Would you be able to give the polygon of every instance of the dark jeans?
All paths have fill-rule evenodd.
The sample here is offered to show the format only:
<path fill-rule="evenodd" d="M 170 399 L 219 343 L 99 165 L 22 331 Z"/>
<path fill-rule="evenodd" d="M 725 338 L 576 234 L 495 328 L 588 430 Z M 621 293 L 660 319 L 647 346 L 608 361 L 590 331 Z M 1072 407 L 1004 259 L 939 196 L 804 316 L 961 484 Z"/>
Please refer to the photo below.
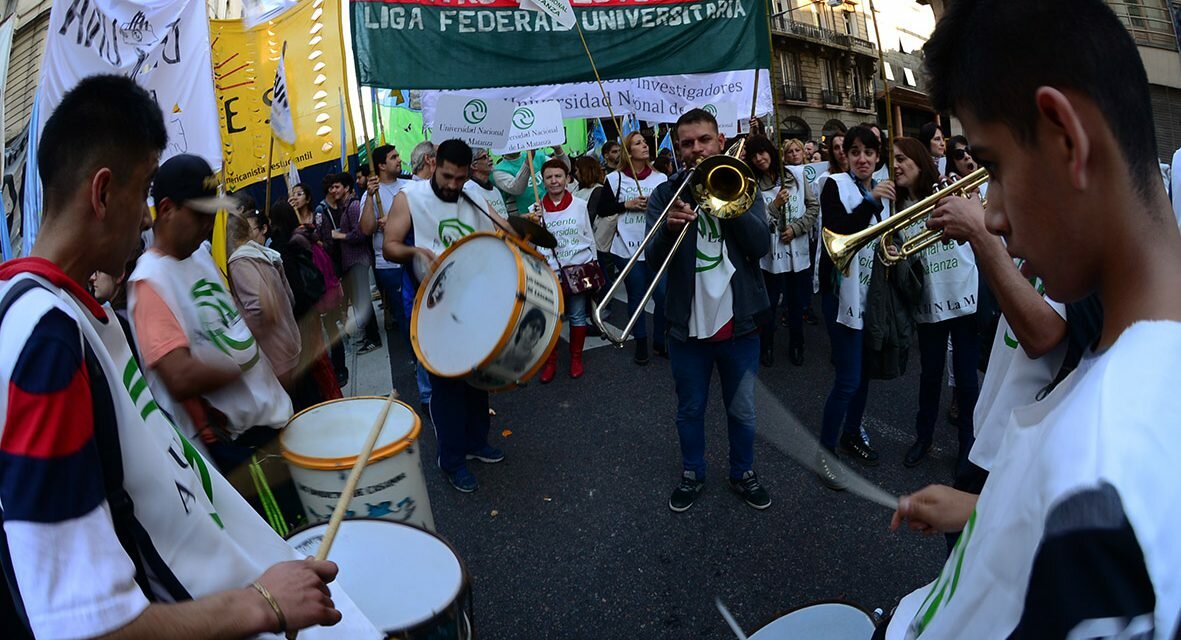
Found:
<path fill-rule="evenodd" d="M 378 269 L 374 271 L 377 285 L 385 300 L 386 306 L 393 319 L 395 330 L 400 334 L 404 345 L 413 358 L 413 353 L 409 336 L 409 320 L 405 317 L 402 296 L 402 274 L 401 269 Z M 396 356 L 393 346 L 395 338 L 391 335 L 387 335 L 388 343 L 388 353 L 391 375 L 391 380 L 395 379 L 395 360 Z"/>
<path fill-rule="evenodd" d="M 862 360 L 862 331 L 853 329 L 837 322 L 838 298 L 830 293 L 825 293 L 822 299 L 822 308 L 829 327 L 836 370 L 834 384 L 826 402 L 823 414 L 820 444 L 830 451 L 835 450 L 841 432 L 860 437 L 860 425 L 867 401 L 869 378 L 863 375 Z"/>
<path fill-rule="evenodd" d="M 793 341 L 802 340 L 803 322 L 803 313 L 811 296 L 811 278 L 809 272 L 805 270 L 797 273 L 772 274 L 764 270 L 763 274 L 771 304 L 771 321 L 765 331 L 774 332 L 777 327 L 780 308 L 786 308 L 789 330 Z"/>
<path fill-rule="evenodd" d="M 338 307 L 320 316 L 328 336 L 330 356 L 334 371 L 338 377 L 347 377 L 349 372 L 346 362 L 344 340 L 342 329 L 345 325 L 345 314 L 342 307 Z"/>
<path fill-rule="evenodd" d="M 345 282 L 346 292 L 351 304 L 356 325 L 359 331 L 363 331 L 364 342 L 380 346 L 382 342 L 372 302 L 369 275 L 370 267 L 366 264 L 356 264 L 349 268 L 345 275 Z"/>
<path fill-rule="evenodd" d="M 919 397 L 919 408 L 916 417 L 916 432 L 918 440 L 929 442 L 933 439 L 935 426 L 938 417 L 948 338 L 950 336 L 953 349 L 952 365 L 956 380 L 956 390 L 960 413 L 958 432 L 960 452 L 958 468 L 962 468 L 967 460 L 967 455 L 974 441 L 973 414 L 979 392 L 977 374 L 980 347 L 975 315 L 967 315 L 935 323 L 917 325 L 921 362 Z"/>
<path fill-rule="evenodd" d="M 755 425 L 754 383 L 757 375 L 759 340 L 755 332 L 726 341 L 712 342 L 690 339 L 685 342 L 670 338 L 668 346 L 678 403 L 676 421 L 683 461 L 683 470 L 695 472 L 697 480 L 703 480 L 706 474 L 704 421 L 713 369 L 717 366 L 728 419 L 730 478 L 737 479 L 752 468 Z"/>
<path fill-rule="evenodd" d="M 639 303 L 651 283 L 653 274 L 646 262 L 638 262 L 625 279 L 625 286 L 627 293 L 629 314 L 635 314 Z M 654 291 L 653 300 L 654 305 L 653 318 L 653 344 L 662 346 L 665 342 L 665 311 L 664 306 L 666 280 L 662 279 Z M 632 334 L 637 340 L 647 338 L 648 334 L 646 317 L 642 317 L 637 321 Z M 618 268 L 622 270 L 628 261 L 618 256 L 613 256 Z M 623 321 L 617 324 L 622 328 L 627 322 Z"/>
<path fill-rule="evenodd" d="M 487 391 L 476 389 L 462 380 L 441 378 L 433 375 L 429 375 L 432 394 L 430 404 L 431 419 L 434 425 L 438 449 L 438 464 L 445 472 L 452 473 L 466 466 L 466 454 L 488 447 L 488 436 L 490 428 L 489 395 Z"/>

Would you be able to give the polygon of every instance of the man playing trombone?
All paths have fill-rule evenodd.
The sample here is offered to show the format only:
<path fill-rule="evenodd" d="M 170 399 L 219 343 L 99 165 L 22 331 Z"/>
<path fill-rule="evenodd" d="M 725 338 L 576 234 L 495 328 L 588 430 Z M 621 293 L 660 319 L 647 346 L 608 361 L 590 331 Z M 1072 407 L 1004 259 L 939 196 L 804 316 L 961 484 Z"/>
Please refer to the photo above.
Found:
<path fill-rule="evenodd" d="M 754 387 L 759 355 L 758 326 L 770 307 L 758 260 L 769 251 L 769 234 L 764 206 L 748 166 L 733 158 L 720 158 L 706 167 L 698 164 L 707 158 L 721 154 L 725 140 L 713 116 L 698 108 L 681 115 L 675 126 L 683 164 L 692 168 L 656 188 L 648 200 L 647 225 L 653 239 L 644 251 L 649 265 L 663 264 L 668 257 L 666 311 L 669 352 L 678 400 L 676 423 L 683 461 L 683 476 L 668 504 L 675 513 L 689 509 L 704 487 L 706 471 L 704 419 L 713 367 L 718 367 L 728 417 L 730 485 L 752 508 L 769 508 L 771 501 L 752 468 L 755 427 Z M 699 205 L 693 194 L 708 195 L 713 215 L 698 215 Z M 694 224 L 698 233 L 688 233 L 678 248 L 677 241 L 688 224 Z M 693 188 L 676 189 L 688 179 Z"/>

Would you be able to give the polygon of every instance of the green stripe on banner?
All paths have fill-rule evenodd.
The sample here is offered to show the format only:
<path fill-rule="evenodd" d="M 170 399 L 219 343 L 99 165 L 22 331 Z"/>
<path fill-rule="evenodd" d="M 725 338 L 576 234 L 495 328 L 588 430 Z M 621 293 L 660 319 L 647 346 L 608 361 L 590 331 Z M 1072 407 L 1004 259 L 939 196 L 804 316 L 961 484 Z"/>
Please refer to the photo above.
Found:
<path fill-rule="evenodd" d="M 437 0 L 350 0 L 350 11 L 356 67 L 360 84 L 405 89 L 463 89 L 587 82 L 595 78 L 576 31 L 563 29 L 546 14 L 519 9 L 518 0 L 482 0 L 477 4 L 444 4 Z M 641 4 L 634 0 L 596 0 L 594 6 L 574 9 L 603 80 L 751 69 L 767 65 L 769 40 L 763 0 L 652 0 Z"/>
<path fill-rule="evenodd" d="M 385 124 L 386 140 L 397 148 L 401 154 L 404 162 L 404 169 L 408 170 L 410 151 L 420 142 L 426 139 L 423 129 L 423 117 L 421 112 L 399 107 L 390 107 L 382 106 L 382 119 Z M 587 121 L 580 118 L 564 119 L 567 141 L 564 147 L 568 154 L 575 156 L 583 154 L 587 151 L 588 134 Z M 364 144 L 358 146 L 361 151 L 359 156 L 363 156 Z M 366 160 L 361 157 L 361 162 Z"/>

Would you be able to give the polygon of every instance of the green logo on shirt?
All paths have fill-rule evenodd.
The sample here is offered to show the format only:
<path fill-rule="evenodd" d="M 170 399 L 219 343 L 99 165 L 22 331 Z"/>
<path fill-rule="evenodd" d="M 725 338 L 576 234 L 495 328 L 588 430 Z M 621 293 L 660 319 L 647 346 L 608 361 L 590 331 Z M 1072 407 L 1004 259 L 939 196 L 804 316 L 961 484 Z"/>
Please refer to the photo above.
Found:
<path fill-rule="evenodd" d="M 718 267 L 722 261 L 721 231 L 718 221 L 710 215 L 698 215 L 697 222 L 699 240 L 696 252 L 696 272 L 700 273 L 708 271 Z M 716 247 L 718 254 L 710 255 L 702 250 L 703 242 Z"/>
<path fill-rule="evenodd" d="M 817 172 L 815 167 L 811 165 L 806 165 L 804 168 L 804 174 L 805 180 L 809 183 L 814 182 L 817 176 Z"/>
<path fill-rule="evenodd" d="M 974 510 L 957 543 L 947 560 L 939 577 L 932 587 L 925 600 L 911 623 L 911 627 L 916 637 L 921 636 L 941 607 L 950 602 L 954 595 L 961 575 L 966 548 L 971 540 L 978 513 Z"/>
<path fill-rule="evenodd" d="M 467 225 L 462 222 L 457 218 L 450 218 L 440 221 L 437 232 L 439 239 L 445 248 L 450 247 L 453 243 L 469 234 L 474 232 L 474 228 Z"/>
<path fill-rule="evenodd" d="M 260 356 L 253 336 L 248 333 L 242 341 L 229 336 L 230 328 L 241 319 L 229 295 L 219 282 L 212 282 L 200 278 L 191 289 L 191 295 L 196 304 L 202 326 L 207 338 L 222 352 L 238 361 L 234 353 L 250 355 L 245 362 L 238 362 L 242 372 L 250 370 L 259 360 Z"/>

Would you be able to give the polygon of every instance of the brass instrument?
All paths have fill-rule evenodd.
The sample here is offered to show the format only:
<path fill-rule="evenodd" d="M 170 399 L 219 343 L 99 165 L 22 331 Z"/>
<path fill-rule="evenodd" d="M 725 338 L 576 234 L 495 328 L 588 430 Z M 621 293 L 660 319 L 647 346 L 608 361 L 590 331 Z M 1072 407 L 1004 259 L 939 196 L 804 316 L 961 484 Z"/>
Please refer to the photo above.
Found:
<path fill-rule="evenodd" d="M 905 228 L 929 218 L 939 201 L 951 196 L 966 197 L 990 179 L 986 169 L 980 168 L 970 174 L 883 221 L 854 234 L 841 235 L 826 229 L 822 231 L 824 247 L 837 269 L 844 273 L 858 252 L 877 239 L 900 231 Z M 879 249 L 879 258 L 889 266 L 918 254 L 929 246 L 942 239 L 943 230 L 926 229 L 903 243 L 897 253 L 891 254 L 886 251 L 884 242 Z"/>
<path fill-rule="evenodd" d="M 696 228 L 696 224 L 685 224 L 642 298 L 636 306 L 637 310 L 618 335 L 613 335 L 603 320 L 603 313 L 613 299 L 615 294 L 650 243 L 662 229 L 671 208 L 686 188 L 690 188 L 697 205 L 694 211 L 698 215 L 705 213 L 721 219 L 732 219 L 744 214 L 753 204 L 756 197 L 761 197 L 753 172 L 745 162 L 739 159 L 745 143 L 744 139 L 722 154 L 703 158 L 696 166 L 689 169 L 667 205 L 632 257 L 618 275 L 600 303 L 594 307 L 592 316 L 603 337 L 617 346 L 621 346 L 628 340 L 635 325 L 643 315 L 645 307 L 691 228 Z"/>

